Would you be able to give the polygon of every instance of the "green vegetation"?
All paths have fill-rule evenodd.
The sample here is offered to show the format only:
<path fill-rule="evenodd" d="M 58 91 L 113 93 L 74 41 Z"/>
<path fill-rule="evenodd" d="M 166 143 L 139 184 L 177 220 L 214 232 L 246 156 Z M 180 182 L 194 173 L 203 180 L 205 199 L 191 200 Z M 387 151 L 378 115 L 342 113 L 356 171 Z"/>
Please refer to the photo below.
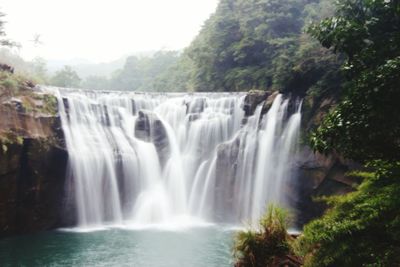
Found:
<path fill-rule="evenodd" d="M 305 226 L 303 235 L 298 242 L 298 246 L 305 259 L 305 266 L 400 266 L 400 217 L 399 211 L 400 201 L 400 184 L 398 180 L 400 176 L 400 163 L 390 164 L 383 162 L 376 162 L 368 166 L 375 170 L 374 172 L 353 174 L 364 178 L 363 182 L 359 187 L 357 191 L 344 196 L 338 196 L 327 198 L 328 203 L 333 207 L 320 219 L 316 220 Z"/>
<path fill-rule="evenodd" d="M 81 79 L 80 78 L 74 70 L 69 66 L 64 66 L 64 68 L 56 72 L 54 76 L 51 79 L 51 85 L 53 85 L 61 87 L 67 87 L 76 88 L 80 86 Z"/>
<path fill-rule="evenodd" d="M 281 59 L 292 57 L 298 46 L 297 42 L 303 25 L 302 15 L 305 5 L 305 1 L 284 0 L 263 0 L 255 1 L 233 0 L 221 0 L 217 10 L 205 24 L 204 28 L 185 53 L 194 61 L 194 72 L 193 81 L 196 91 L 240 91 L 252 89 L 263 89 L 273 86 L 278 82 L 274 78 L 275 70 L 279 68 Z"/>
<path fill-rule="evenodd" d="M 11 97 L 16 95 L 27 88 L 27 82 L 25 77 L 21 75 L 15 74 L 5 71 L 0 71 L 0 99 L 6 97 Z"/>
<path fill-rule="evenodd" d="M 23 108 L 25 112 L 42 113 L 54 115 L 57 113 L 57 99 L 54 95 L 44 94 L 39 94 L 32 90 L 33 83 L 24 76 L 19 74 L 13 74 L 9 72 L 5 71 L 0 71 L 0 101 L 8 101 L 13 97 L 17 97 L 21 102 L 21 108 Z"/>
<path fill-rule="evenodd" d="M 6 48 L 2 48 L 0 51 L 0 63 L 9 65 L 14 68 L 14 72 L 20 75 L 25 77 L 31 81 L 36 84 L 49 84 L 50 75 L 47 69 L 47 62 L 42 58 L 36 58 L 31 61 L 26 61 L 18 55 L 10 50 Z"/>
<path fill-rule="evenodd" d="M 90 75 L 84 78 L 80 77 L 77 70 L 71 66 L 65 66 L 54 73 L 48 72 L 47 63 L 43 58 L 36 58 L 29 62 L 24 60 L 16 54 L 7 49 L 0 49 L 0 62 L 13 66 L 16 72 L 26 77 L 38 84 L 44 84 L 63 87 L 72 87 L 99 90 L 115 90 L 146 91 L 186 91 L 185 71 L 191 68 L 186 68 L 184 63 L 177 65 L 178 61 L 182 62 L 179 52 L 158 52 L 151 56 L 142 57 L 132 56 L 127 58 L 123 67 L 115 71 L 109 77 L 98 75 Z M 171 77 L 170 69 L 174 71 Z M 180 70 L 175 72 L 175 68 Z"/>
<path fill-rule="evenodd" d="M 320 47 L 318 43 L 310 39 L 302 30 L 308 20 L 319 20 L 334 11 L 329 1 L 283 0 L 221 0 L 216 11 L 206 22 L 202 30 L 193 42 L 185 51 L 182 56 L 192 69 L 186 72 L 187 88 L 192 88 L 196 91 L 247 91 L 253 89 L 272 89 L 304 95 L 307 89 L 322 80 L 330 78 L 328 73 L 334 72 L 338 66 L 338 58 Z"/>
<path fill-rule="evenodd" d="M 112 76 L 109 82 L 109 89 L 121 90 L 144 91 L 164 91 L 161 83 L 157 85 L 157 79 L 155 78 L 163 74 L 166 70 L 174 65 L 179 60 L 179 54 L 176 52 L 158 52 L 150 57 L 141 57 L 141 58 L 134 56 L 128 57 L 124 66 L 121 70 L 116 71 Z"/>
<path fill-rule="evenodd" d="M 259 230 L 247 230 L 239 232 L 236 237 L 234 252 L 236 260 L 235 267 L 254 267 L 277 266 L 285 260 L 287 256 L 294 256 L 294 252 L 292 247 L 293 239 L 287 232 L 288 224 L 289 223 L 287 211 L 271 204 L 266 213 L 260 220 Z"/>
<path fill-rule="evenodd" d="M 175 83 L 168 85 L 168 78 L 172 78 L 170 76 L 169 69 L 175 67 L 180 58 L 178 52 L 169 51 L 167 52 L 158 52 L 151 56 L 142 57 L 132 56 L 128 57 L 122 69 L 116 70 L 109 78 L 102 76 L 90 76 L 84 79 L 81 85 L 82 88 L 102 90 L 141 91 L 184 91 L 187 89 L 181 86 L 177 88 L 179 77 L 173 77 Z M 169 86 L 174 89 L 168 90 Z"/>
<path fill-rule="evenodd" d="M 305 226 L 303 235 L 299 241 L 299 247 L 306 260 L 306 266 L 400 266 L 400 216 L 398 210 L 400 203 L 400 121 L 399 117 L 400 81 L 400 2 L 392 0 L 339 0 L 335 16 L 312 26 L 309 31 L 324 45 L 346 55 L 347 59 L 343 67 L 346 77 L 344 96 L 338 106 L 331 111 L 311 137 L 312 144 L 317 151 L 326 152 L 334 150 L 348 157 L 363 162 L 370 171 L 357 174 L 364 179 L 356 192 L 343 196 L 328 198 L 331 209 L 322 217 Z"/>
<path fill-rule="evenodd" d="M 400 114 L 400 106 L 398 102 L 400 98 L 400 2 L 385 0 L 367 1 L 347 1 L 341 0 L 335 17 L 324 20 L 321 24 L 311 27 L 310 32 L 324 45 L 346 54 L 348 59 L 344 67 L 347 78 L 346 89 L 344 99 L 334 111 L 330 113 L 318 130 L 314 134 L 312 141 L 315 148 L 321 151 L 327 151 L 335 149 L 349 158 L 363 162 L 375 159 L 400 160 L 400 117 L 394 114 Z"/>

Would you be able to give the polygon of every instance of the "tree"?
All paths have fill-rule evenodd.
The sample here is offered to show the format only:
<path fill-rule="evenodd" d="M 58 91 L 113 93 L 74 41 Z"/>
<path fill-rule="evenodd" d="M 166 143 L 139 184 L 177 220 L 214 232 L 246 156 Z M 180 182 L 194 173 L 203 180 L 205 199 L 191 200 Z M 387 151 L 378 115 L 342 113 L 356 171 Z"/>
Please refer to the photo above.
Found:
<path fill-rule="evenodd" d="M 400 98 L 400 36 L 400 2 L 393 0 L 364 0 L 360 1 L 346 0 L 340 0 L 336 16 L 325 20 L 321 24 L 312 26 L 310 31 L 325 47 L 333 47 L 335 51 L 341 52 L 347 55 L 347 61 L 344 67 L 347 77 L 346 93 L 343 100 L 326 118 L 322 124 L 313 135 L 311 140 L 313 145 L 317 150 L 326 152 L 335 149 L 347 157 L 363 162 L 375 159 L 384 159 L 392 161 L 400 160 L 400 117 L 393 114 L 400 114 L 400 106 L 398 102 Z"/>
<path fill-rule="evenodd" d="M 267 87 L 271 85 L 270 73 L 264 68 L 271 65 L 271 58 L 273 51 L 267 42 L 269 13 L 265 11 L 266 7 L 268 1 L 256 1 L 222 0 L 218 6 L 216 11 L 205 24 L 202 30 L 188 49 L 187 54 L 193 60 L 195 68 L 195 74 L 193 81 L 196 90 L 201 91 L 232 91 L 247 90 L 253 87 Z"/>
<path fill-rule="evenodd" d="M 80 86 L 81 79 L 79 77 L 75 71 L 69 66 L 64 66 L 64 68 L 56 72 L 54 76 L 51 79 L 51 85 L 63 87 L 72 87 L 76 88 Z"/>
<path fill-rule="evenodd" d="M 0 46 L 13 46 L 17 45 L 13 42 L 6 38 L 5 39 L 6 34 L 4 30 L 5 20 L 4 22 L 3 18 L 5 15 L 4 13 L 0 12 Z"/>
<path fill-rule="evenodd" d="M 310 1 L 306 0 L 221 0 L 216 11 L 205 23 L 200 33 L 183 54 L 192 61 L 192 71 L 189 77 L 191 86 L 197 91 L 245 91 L 253 89 L 272 89 L 287 92 L 294 92 L 303 96 L 308 88 L 319 81 L 330 67 L 334 67 L 335 59 L 326 57 L 324 62 L 311 62 L 303 72 L 299 71 L 296 79 L 288 80 L 303 62 L 310 63 L 308 56 L 304 52 L 304 48 L 313 43 L 309 38 L 305 38 L 302 30 L 308 19 L 319 19 L 333 9 L 329 8 L 329 1 L 323 0 Z M 315 46 L 315 51 L 320 51 L 319 47 Z M 323 12 L 320 11 L 323 6 Z"/>

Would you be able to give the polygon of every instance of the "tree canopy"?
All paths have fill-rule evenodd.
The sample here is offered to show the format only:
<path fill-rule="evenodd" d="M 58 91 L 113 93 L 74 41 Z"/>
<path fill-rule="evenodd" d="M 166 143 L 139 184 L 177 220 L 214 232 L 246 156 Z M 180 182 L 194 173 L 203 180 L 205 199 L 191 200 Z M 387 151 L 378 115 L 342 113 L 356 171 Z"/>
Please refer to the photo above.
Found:
<path fill-rule="evenodd" d="M 69 66 L 64 66 L 64 68 L 56 72 L 54 76 L 51 79 L 51 85 L 62 87 L 74 87 L 76 88 L 80 86 L 81 79 L 80 78 L 74 70 Z"/>
<path fill-rule="evenodd" d="M 364 162 L 373 159 L 400 160 L 400 117 L 394 114 L 400 114 L 400 106 L 398 102 L 400 98 L 400 5 L 399 1 L 384 0 L 364 1 L 340 0 L 336 15 L 310 28 L 310 32 L 326 47 L 333 47 L 335 51 L 341 52 L 347 55 L 347 62 L 343 67 L 347 76 L 346 92 L 343 100 L 337 108 L 329 114 L 312 138 L 312 142 L 315 148 L 321 151 L 337 150 L 349 158 Z"/>
<path fill-rule="evenodd" d="M 267 90 L 272 89 L 304 95 L 307 89 L 326 77 L 326 73 L 337 67 L 337 58 L 331 54 L 326 54 L 324 50 L 304 33 L 303 29 L 309 20 L 318 20 L 334 12 L 330 1 L 320 0 L 311 1 L 305 0 L 221 0 L 216 11 L 205 23 L 200 33 L 182 55 L 191 63 L 192 70 L 187 73 L 187 86 L 196 91 L 247 91 L 253 89 Z"/>

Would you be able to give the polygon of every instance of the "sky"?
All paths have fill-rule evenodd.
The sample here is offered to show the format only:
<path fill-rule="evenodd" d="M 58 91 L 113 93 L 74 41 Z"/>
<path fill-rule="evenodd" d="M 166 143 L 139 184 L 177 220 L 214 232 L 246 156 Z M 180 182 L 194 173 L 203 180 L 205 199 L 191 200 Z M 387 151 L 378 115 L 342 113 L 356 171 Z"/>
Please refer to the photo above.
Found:
<path fill-rule="evenodd" d="M 215 11 L 219 0 L 33 0 L 0 0 L 0 11 L 6 14 L 5 21 L 7 21 L 5 28 L 8 37 L 22 45 L 18 53 L 26 59 L 30 60 L 36 57 L 42 57 L 48 60 L 62 60 L 83 59 L 93 62 L 102 62 L 111 61 L 126 55 L 141 52 L 160 50 L 179 50 L 189 45 L 200 29 L 206 19 Z M 39 36 L 40 45 L 33 42 L 35 36 Z"/>

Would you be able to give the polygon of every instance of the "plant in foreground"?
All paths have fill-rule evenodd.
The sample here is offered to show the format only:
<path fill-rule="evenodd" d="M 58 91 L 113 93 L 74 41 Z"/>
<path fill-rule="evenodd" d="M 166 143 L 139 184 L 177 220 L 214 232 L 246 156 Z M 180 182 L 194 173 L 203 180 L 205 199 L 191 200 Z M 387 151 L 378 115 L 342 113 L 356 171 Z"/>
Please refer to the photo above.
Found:
<path fill-rule="evenodd" d="M 234 267 L 245 267 L 288 266 L 300 266 L 301 262 L 299 258 L 295 256 L 291 245 L 293 242 L 294 238 L 289 235 L 287 231 L 289 220 L 287 211 L 274 205 L 270 205 L 265 215 L 261 218 L 259 228 L 255 230 L 250 229 L 239 232 L 235 239 L 234 254 L 236 262 Z"/>
<path fill-rule="evenodd" d="M 369 163 L 369 167 L 374 169 L 374 173 L 360 172 L 353 174 L 365 178 L 357 191 L 343 196 L 336 196 L 327 198 L 328 203 L 333 207 L 321 218 L 313 221 L 305 226 L 303 235 L 296 242 L 300 252 L 305 258 L 305 266 L 316 266 L 320 267 L 327 266 L 400 266 L 400 215 L 399 211 L 400 201 L 400 162 L 391 163 L 380 161 Z"/>

